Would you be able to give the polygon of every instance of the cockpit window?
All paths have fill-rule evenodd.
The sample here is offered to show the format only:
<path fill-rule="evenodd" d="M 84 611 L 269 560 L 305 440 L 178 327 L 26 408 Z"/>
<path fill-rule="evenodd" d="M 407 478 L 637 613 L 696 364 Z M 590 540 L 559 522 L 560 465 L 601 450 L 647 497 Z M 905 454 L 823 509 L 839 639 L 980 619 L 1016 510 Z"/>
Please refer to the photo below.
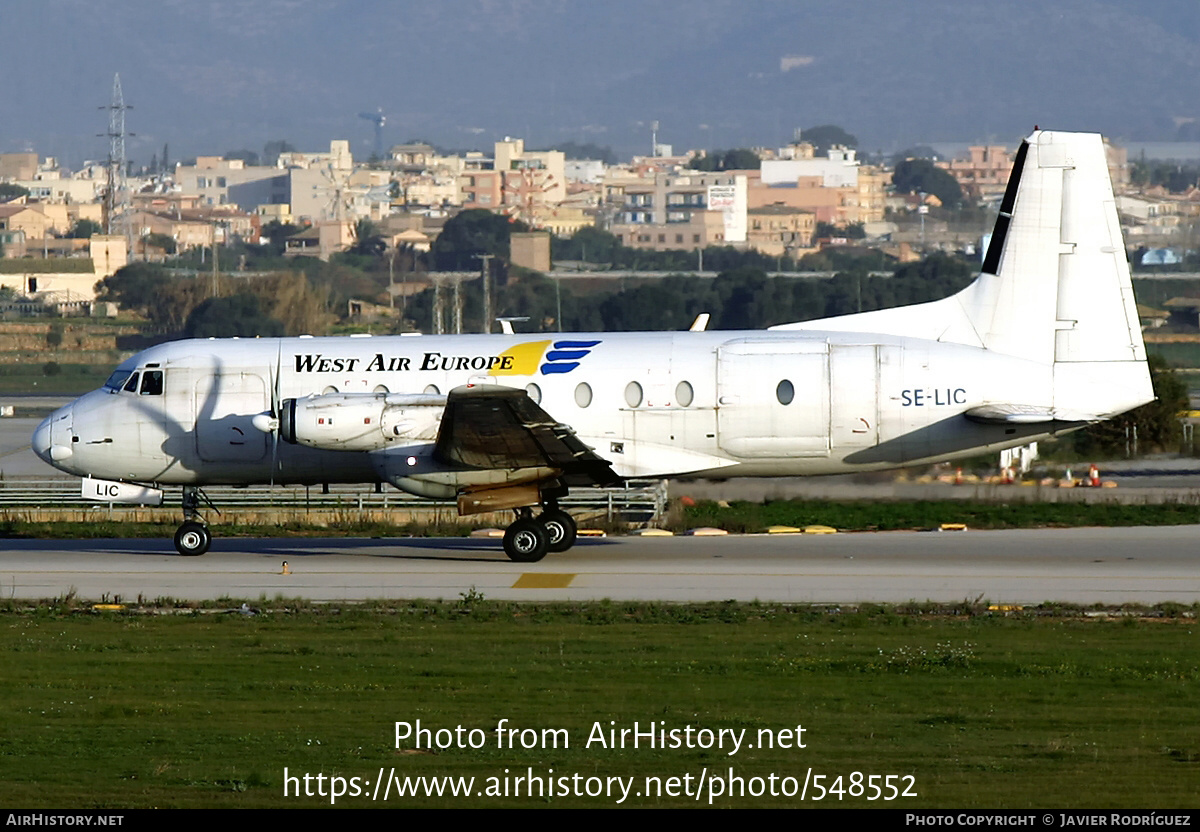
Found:
<path fill-rule="evenodd" d="M 130 377 L 130 371 L 126 370 L 115 370 L 104 384 L 104 388 L 115 391 L 121 390 L 125 382 Z"/>
<path fill-rule="evenodd" d="M 123 390 L 127 392 L 136 392 L 138 387 L 139 374 L 135 372 L 130 377 L 124 386 Z"/>
<path fill-rule="evenodd" d="M 142 375 L 142 379 L 140 391 L 140 396 L 152 395 L 157 396 L 163 394 L 163 372 L 159 370 L 147 370 Z"/>

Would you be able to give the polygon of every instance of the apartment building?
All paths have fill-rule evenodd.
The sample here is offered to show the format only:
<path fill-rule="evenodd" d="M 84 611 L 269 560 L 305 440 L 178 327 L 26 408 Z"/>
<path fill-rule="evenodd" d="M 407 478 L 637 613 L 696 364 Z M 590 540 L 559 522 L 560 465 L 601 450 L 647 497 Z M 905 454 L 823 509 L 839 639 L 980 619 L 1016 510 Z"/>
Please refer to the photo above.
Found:
<path fill-rule="evenodd" d="M 811 211 L 779 204 L 747 209 L 747 241 L 750 247 L 770 256 L 797 256 L 813 249 L 813 243 L 816 231 L 816 214 Z"/>
<path fill-rule="evenodd" d="M 211 206 L 234 205 L 252 208 L 259 204 L 288 201 L 286 172 L 277 167 L 261 166 L 247 166 L 241 159 L 225 159 L 219 156 L 202 156 L 197 158 L 195 165 L 188 166 L 182 165 L 177 166 L 174 177 L 175 184 L 184 196 L 195 197 L 198 203 Z"/>
<path fill-rule="evenodd" d="M 659 250 L 702 248 L 711 245 L 741 244 L 746 242 L 747 172 L 655 172 L 650 178 L 633 178 L 619 173 L 606 183 L 608 199 L 617 206 L 617 217 L 610 230 L 622 243 L 631 247 Z"/>
<path fill-rule="evenodd" d="M 970 146 L 966 158 L 962 158 L 935 162 L 937 166 L 948 171 L 956 180 L 968 200 L 975 201 L 995 199 L 1003 195 L 1013 165 L 1014 155 L 1005 146 Z"/>
<path fill-rule="evenodd" d="M 30 180 L 34 179 L 38 171 L 39 163 L 38 155 L 33 152 L 22 152 L 20 153 L 0 153 L 0 181 Z"/>
<path fill-rule="evenodd" d="M 560 151 L 527 151 L 522 139 L 507 138 L 494 144 L 494 154 L 490 158 L 478 153 L 469 153 L 464 157 L 462 169 L 458 175 L 460 203 L 464 209 L 481 208 L 502 212 L 535 225 L 547 208 L 561 204 L 567 196 L 565 165 L 565 155 Z"/>
<path fill-rule="evenodd" d="M 763 160 L 760 171 L 749 174 L 748 204 L 750 209 L 779 206 L 814 213 L 816 221 L 842 225 L 882 221 L 885 213 L 885 204 L 890 176 L 878 167 L 862 165 L 853 148 L 831 147 L 824 158 L 812 156 L 812 146 L 805 143 L 786 148 L 777 159 Z"/>

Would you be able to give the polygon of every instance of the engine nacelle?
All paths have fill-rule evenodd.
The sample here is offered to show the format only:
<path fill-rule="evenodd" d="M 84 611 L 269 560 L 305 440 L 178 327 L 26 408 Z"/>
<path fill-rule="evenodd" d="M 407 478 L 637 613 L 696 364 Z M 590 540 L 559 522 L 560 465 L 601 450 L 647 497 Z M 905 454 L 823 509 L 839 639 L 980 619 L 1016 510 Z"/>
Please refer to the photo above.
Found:
<path fill-rule="evenodd" d="M 393 444 L 435 440 L 447 399 L 444 395 L 380 393 L 332 393 L 297 399 L 285 399 L 281 404 L 279 425 L 280 437 L 287 442 L 327 450 L 370 451 L 386 448 Z"/>

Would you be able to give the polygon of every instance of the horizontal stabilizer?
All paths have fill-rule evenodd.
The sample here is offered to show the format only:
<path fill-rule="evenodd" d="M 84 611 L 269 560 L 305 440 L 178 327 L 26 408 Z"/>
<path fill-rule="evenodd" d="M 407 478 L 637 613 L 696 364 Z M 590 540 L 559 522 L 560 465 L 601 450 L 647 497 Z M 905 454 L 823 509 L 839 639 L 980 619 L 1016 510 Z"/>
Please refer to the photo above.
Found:
<path fill-rule="evenodd" d="M 1012 404 L 987 404 L 972 408 L 964 412 L 964 416 L 972 421 L 983 424 L 1005 424 L 1012 425 L 1057 422 L 1086 422 L 1099 420 L 1102 416 L 1075 412 L 1066 412 L 1059 409 L 1040 406 Z"/>

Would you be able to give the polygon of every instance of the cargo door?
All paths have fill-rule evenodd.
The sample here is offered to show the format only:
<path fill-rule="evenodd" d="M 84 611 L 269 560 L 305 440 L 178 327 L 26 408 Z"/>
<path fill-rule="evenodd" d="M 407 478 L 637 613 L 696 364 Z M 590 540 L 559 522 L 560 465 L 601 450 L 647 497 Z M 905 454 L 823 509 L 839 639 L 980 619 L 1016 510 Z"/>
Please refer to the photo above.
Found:
<path fill-rule="evenodd" d="M 830 449 L 829 348 L 824 341 L 771 341 L 738 341 L 723 345 L 718 352 L 718 438 L 721 449 L 741 458 L 827 457 Z"/>

